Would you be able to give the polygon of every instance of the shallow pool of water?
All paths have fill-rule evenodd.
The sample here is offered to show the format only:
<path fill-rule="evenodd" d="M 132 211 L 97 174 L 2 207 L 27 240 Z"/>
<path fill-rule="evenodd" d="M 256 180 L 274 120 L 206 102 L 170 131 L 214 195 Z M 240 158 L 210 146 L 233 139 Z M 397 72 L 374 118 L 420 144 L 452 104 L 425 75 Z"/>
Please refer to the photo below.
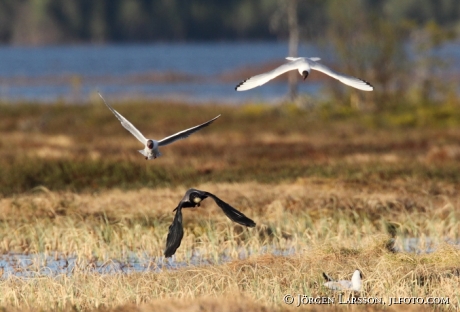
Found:
<path fill-rule="evenodd" d="M 11 253 L 0 255 L 0 267 L 3 271 L 2 278 L 7 278 L 11 276 L 26 278 L 30 278 L 40 276 L 45 276 L 72 275 L 75 271 L 87 273 L 107 274 L 126 273 L 159 272 L 163 270 L 173 270 L 190 266 L 196 266 L 217 265 L 235 260 L 241 260 L 253 255 L 272 254 L 278 256 L 287 256 L 307 252 L 303 246 L 300 251 L 293 247 L 285 249 L 277 249 L 272 246 L 265 246 L 256 252 L 245 248 L 239 248 L 237 255 L 232 257 L 229 252 L 224 252 L 215 259 L 204 258 L 199 252 L 193 251 L 186 261 L 176 261 L 174 255 L 172 258 L 156 257 L 151 257 L 146 254 L 142 255 L 132 252 L 124 260 L 111 259 L 104 261 L 98 259 L 94 257 L 93 259 L 79 258 L 75 255 L 67 256 L 57 252 L 44 254 L 44 253 L 29 254 Z M 432 238 L 421 238 L 410 237 L 395 240 L 394 251 L 421 254 L 434 252 L 439 244 L 434 242 Z M 460 247 L 460 240 L 456 241 L 449 239 L 443 240 L 448 244 Z"/>

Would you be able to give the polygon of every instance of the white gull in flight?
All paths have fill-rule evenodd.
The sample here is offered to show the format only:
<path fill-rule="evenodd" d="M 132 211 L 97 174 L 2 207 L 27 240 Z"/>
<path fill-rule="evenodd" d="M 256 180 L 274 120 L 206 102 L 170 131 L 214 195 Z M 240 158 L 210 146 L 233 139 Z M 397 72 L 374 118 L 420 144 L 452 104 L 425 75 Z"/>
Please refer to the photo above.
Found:
<path fill-rule="evenodd" d="M 235 88 L 236 91 L 245 91 L 262 85 L 282 74 L 292 70 L 298 70 L 304 81 L 307 78 L 311 70 L 316 70 L 328 75 L 340 81 L 345 84 L 364 91 L 373 91 L 373 86 L 361 79 L 335 72 L 318 62 L 321 58 L 314 57 L 310 58 L 300 57 L 296 58 L 292 57 L 287 57 L 288 62 L 278 67 L 271 71 L 251 77 L 239 83 Z"/>
<path fill-rule="evenodd" d="M 211 124 L 211 123 L 222 115 L 219 115 L 212 119 L 204 123 L 199 125 L 176 133 L 172 135 L 162 139 L 158 141 L 152 139 L 148 139 L 144 137 L 142 133 L 136 128 L 125 118 L 110 106 L 104 99 L 100 93 L 98 94 L 104 102 L 107 107 L 108 107 L 121 123 L 123 127 L 127 130 L 143 144 L 145 145 L 145 148 L 141 150 L 137 150 L 147 159 L 154 159 L 162 155 L 159 150 L 159 146 L 164 146 L 172 143 L 178 140 L 187 138 L 188 136 L 201 129 Z"/>

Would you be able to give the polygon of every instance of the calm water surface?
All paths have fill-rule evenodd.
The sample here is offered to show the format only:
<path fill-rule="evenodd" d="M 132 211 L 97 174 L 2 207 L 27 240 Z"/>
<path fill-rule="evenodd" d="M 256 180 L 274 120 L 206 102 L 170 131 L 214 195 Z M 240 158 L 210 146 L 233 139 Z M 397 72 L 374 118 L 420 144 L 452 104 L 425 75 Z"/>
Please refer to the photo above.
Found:
<path fill-rule="evenodd" d="M 253 100 L 276 101 L 284 97 L 287 92 L 287 85 L 284 81 L 274 82 L 262 87 L 243 92 L 233 91 L 236 84 L 247 77 L 243 70 L 248 68 L 282 61 L 288 54 L 287 43 L 281 42 L 229 43 L 162 43 L 146 45 L 102 45 L 34 47 L 0 47 L 0 99 L 6 101 L 26 100 L 44 102 L 54 101 L 58 99 L 68 102 L 87 102 L 91 95 L 100 90 L 107 98 L 133 97 L 142 98 L 170 98 L 195 102 L 216 100 L 220 102 L 237 103 Z M 460 72 L 460 42 L 446 44 L 433 52 L 449 64 L 447 70 L 456 75 Z M 307 56 L 321 56 L 325 64 L 331 64 L 334 55 L 314 45 L 301 45 L 298 55 Z M 299 83 L 299 93 L 317 96 L 322 89 L 322 82 L 310 80 Z M 187 79 L 147 79 L 153 75 L 164 75 L 166 74 Z M 226 75 L 226 79 L 221 78 Z"/>
<path fill-rule="evenodd" d="M 288 86 L 284 83 L 274 83 L 268 88 L 260 88 L 247 92 L 234 92 L 235 84 L 248 77 L 235 75 L 235 79 L 215 79 L 223 74 L 282 59 L 287 55 L 287 43 L 263 42 L 261 43 L 225 43 L 175 44 L 85 46 L 33 47 L 0 47 L 0 98 L 4 100 L 17 100 L 50 101 L 61 99 L 70 101 L 76 99 L 86 101 L 90 94 L 99 90 L 109 98 L 122 96 L 133 97 L 164 98 L 179 98 L 191 101 L 212 100 L 231 102 L 239 102 L 251 99 L 272 100 L 285 96 Z M 154 73 L 171 73 L 192 78 L 176 81 L 145 82 L 135 78 L 141 75 L 148 75 Z M 321 87 L 316 82 L 301 84 L 299 92 L 315 92 Z M 318 49 L 314 47 L 301 46 L 300 54 L 309 56 L 318 54 Z"/>

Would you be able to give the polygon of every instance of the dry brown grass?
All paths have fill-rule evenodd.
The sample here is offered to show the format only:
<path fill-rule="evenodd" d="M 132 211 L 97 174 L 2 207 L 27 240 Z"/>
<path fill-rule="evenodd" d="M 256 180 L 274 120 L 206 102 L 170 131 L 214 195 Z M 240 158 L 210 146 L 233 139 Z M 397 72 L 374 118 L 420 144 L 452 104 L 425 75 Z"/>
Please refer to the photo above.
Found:
<path fill-rule="evenodd" d="M 2 281 L 0 285 L 2 303 L 8 306 L 62 309 L 72 306 L 79 310 L 89 310 L 99 307 L 111 308 L 128 304 L 147 304 L 152 307 L 168 305 L 171 311 L 181 311 L 184 307 L 183 301 L 190 303 L 190 309 L 204 301 L 209 305 L 204 311 L 214 311 L 217 305 L 223 310 L 234 311 L 233 303 L 229 297 L 246 299 L 236 307 L 250 311 L 258 311 L 263 307 L 268 310 L 283 310 L 290 307 L 283 303 L 284 294 L 299 295 L 333 297 L 338 301 L 338 295 L 329 291 L 321 286 L 323 282 L 321 271 L 326 270 L 341 278 L 349 277 L 351 270 L 357 267 L 361 269 L 365 275 L 364 292 L 359 296 L 366 297 L 380 298 L 389 305 L 389 297 L 448 297 L 451 304 L 436 307 L 440 309 L 458 309 L 459 305 L 458 285 L 460 281 L 458 269 L 459 250 L 446 245 L 433 254 L 420 256 L 414 255 L 388 253 L 380 238 L 372 238 L 364 248 L 356 250 L 355 254 L 345 254 L 322 247 L 312 249 L 307 253 L 288 257 L 265 255 L 217 266 L 196 267 L 158 273 L 104 275 L 75 273 L 71 276 L 45 277 L 26 280 L 12 278 Z M 384 305 L 365 307 L 375 309 L 383 309 Z M 317 307 L 301 306 L 307 310 Z M 334 309 L 341 306 L 334 303 Z"/>
<path fill-rule="evenodd" d="M 212 201 L 204 201 L 201 208 L 185 210 L 184 215 L 185 237 L 176 257 L 181 261 L 193 248 L 202 249 L 202 253 L 209 256 L 223 253 L 227 248 L 232 252 L 240 247 L 250 248 L 256 251 L 267 244 L 274 248 L 284 249 L 293 247 L 299 249 L 316 242 L 337 241 L 344 247 L 353 247 L 355 240 L 371 235 L 382 234 L 396 235 L 396 245 L 401 246 L 401 239 L 408 237 L 429 237 L 436 243 L 448 238 L 454 241 L 458 240 L 460 214 L 458 210 L 460 198 L 456 185 L 444 183 L 425 183 L 413 188 L 413 181 L 396 181 L 392 184 L 364 185 L 339 181 L 303 178 L 294 183 L 282 183 L 274 186 L 256 183 L 214 184 L 203 184 L 194 186 L 216 194 L 242 211 L 257 222 L 257 229 L 244 229 L 230 222 Z M 0 200 L 0 216 L 3 225 L 0 231 L 2 252 L 36 252 L 57 251 L 85 256 L 93 254 L 104 260 L 122 255 L 123 250 L 143 251 L 155 257 L 161 256 L 168 227 L 173 217 L 173 210 L 187 188 L 180 187 L 172 189 L 143 189 L 135 191 L 114 190 L 91 194 L 85 193 L 39 191 Z M 345 237 L 353 237 L 349 242 Z"/>
<path fill-rule="evenodd" d="M 322 270 L 337 278 L 348 278 L 357 267 L 364 272 L 365 297 L 441 296 L 450 298 L 450 305 L 438 309 L 459 309 L 459 248 L 450 243 L 460 240 L 460 181 L 458 157 L 459 128 L 446 126 L 405 128 L 373 125 L 364 117 L 330 119 L 322 117 L 323 111 L 298 111 L 290 107 L 280 110 L 255 105 L 236 108 L 221 106 L 191 106 L 133 103 L 132 108 L 113 105 L 144 132 L 158 138 L 222 113 L 222 117 L 207 129 L 161 150 L 165 156 L 147 163 L 135 150 L 141 148 L 101 103 L 91 106 L 52 106 L 2 107 L 4 119 L 0 126 L 0 249 L 2 253 L 56 254 L 76 257 L 78 265 L 72 274 L 52 277 L 41 274 L 33 278 L 3 277 L 0 281 L 0 305 L 9 310 L 90 310 L 149 311 L 261 311 L 322 310 L 323 306 L 289 307 L 282 302 L 284 293 L 312 296 L 335 296 L 322 287 Z M 214 193 L 253 219 L 258 226 L 251 230 L 231 223 L 213 202 L 204 201 L 201 208 L 184 210 L 184 239 L 176 254 L 176 261 L 190 262 L 192 253 L 197 252 L 216 264 L 169 271 L 122 274 L 98 274 L 85 269 L 96 261 L 124 260 L 129 252 L 157 263 L 162 255 L 174 208 L 189 186 Z M 434 247 L 435 252 L 428 254 L 393 252 L 392 248 L 402 248 L 407 238 L 419 238 L 418 248 Z M 383 306 L 343 306 L 347 309 L 379 309 Z M 387 309 L 421 309 L 434 307 L 414 305 Z M 275 256 L 271 253 L 293 250 L 297 253 L 287 256 Z M 217 262 L 222 253 L 233 259 L 231 263 Z M 248 259 L 238 260 L 241 252 L 249 250 L 253 253 Z M 29 269 L 39 272 L 41 263 L 34 263 Z M 328 309 L 342 309 L 338 304 Z"/>
<path fill-rule="evenodd" d="M 291 182 L 304 177 L 333 178 L 350 181 L 386 183 L 402 178 L 460 183 L 458 156 L 460 128 L 448 125 L 427 127 L 404 127 L 379 124 L 381 116 L 352 113 L 336 117 L 330 112 L 321 110 L 303 111 L 289 106 L 285 108 L 268 108 L 263 105 L 250 105 L 237 108 L 213 105 L 193 107 L 176 103 L 132 103 L 114 106 L 148 136 L 161 138 L 191 125 L 200 123 L 221 113 L 222 117 L 210 126 L 187 139 L 163 148 L 163 157 L 147 163 L 137 151 L 141 146 L 120 124 L 101 102 L 97 101 L 94 105 L 76 106 L 0 106 L 3 121 L 0 125 L 0 194 L 6 196 L 26 192 L 41 184 L 52 190 L 91 191 L 109 188 L 137 189 L 143 187 L 189 186 L 209 182 L 241 182 L 256 181 L 266 183 Z"/>
<path fill-rule="evenodd" d="M 266 254 L 226 264 L 186 268 L 172 271 L 103 275 L 76 268 L 71 276 L 41 277 L 26 279 L 11 277 L 0 281 L 0 300 L 5 307 L 35 307 L 63 309 L 73 306 L 80 310 L 89 310 L 99 307 L 111 308 L 132 304 L 119 309 L 151 309 L 171 304 L 170 311 L 204 306 L 205 311 L 214 311 L 218 304 L 232 311 L 226 304 L 229 296 L 245 297 L 240 309 L 249 311 L 289 309 L 282 301 L 283 294 L 302 294 L 310 296 L 335 296 L 322 287 L 321 271 L 325 271 L 339 278 L 349 278 L 355 268 L 361 269 L 365 278 L 364 297 L 423 297 L 434 296 L 449 297 L 451 305 L 440 308 L 458 308 L 460 295 L 458 290 L 460 250 L 443 242 L 446 238 L 457 239 L 460 231 L 459 196 L 455 185 L 437 184 L 441 194 L 429 193 L 430 184 L 411 187 L 411 181 L 400 181 L 391 185 L 373 185 L 356 188 L 355 184 L 329 180 L 303 179 L 293 183 L 268 186 L 256 183 L 238 184 L 207 184 L 196 186 L 218 194 L 257 222 L 256 229 L 244 229 L 231 223 L 213 203 L 203 202 L 203 207 L 184 212 L 185 238 L 175 257 L 179 261 L 189 261 L 192 248 L 200 251 L 206 259 L 225 253 L 236 259 L 240 247 L 250 248 L 256 253 L 296 248 L 297 254 L 286 257 Z M 1 231 L 3 252 L 10 251 L 35 253 L 57 251 L 78 256 L 82 269 L 96 257 L 104 261 L 123 258 L 127 250 L 137 250 L 154 258 L 162 255 L 168 226 L 172 219 L 172 211 L 186 188 L 126 191 L 113 190 L 95 194 L 41 192 L 4 199 L 0 202 L 1 217 L 4 221 Z M 405 237 L 430 238 L 436 249 L 434 253 L 419 255 L 408 253 L 392 253 L 389 242 L 392 234 L 398 247 Z M 319 308 L 304 306 L 306 310 Z"/>

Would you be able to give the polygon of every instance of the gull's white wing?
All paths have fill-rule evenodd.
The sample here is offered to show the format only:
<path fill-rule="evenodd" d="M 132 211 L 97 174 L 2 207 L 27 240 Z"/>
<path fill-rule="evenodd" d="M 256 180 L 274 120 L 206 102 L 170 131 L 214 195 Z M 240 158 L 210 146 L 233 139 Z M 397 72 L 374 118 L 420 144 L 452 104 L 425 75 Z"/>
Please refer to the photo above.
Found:
<path fill-rule="evenodd" d="M 341 74 L 338 73 L 333 71 L 329 68 L 320 63 L 317 62 L 312 59 L 308 59 L 308 63 L 310 64 L 311 69 L 319 71 L 332 77 L 340 81 L 345 84 L 364 91 L 372 91 L 374 87 L 367 82 L 363 80 L 354 77 Z"/>
<path fill-rule="evenodd" d="M 322 273 L 324 278 L 325 278 L 326 282 L 332 282 L 334 281 L 333 278 L 328 275 L 324 272 Z"/>
<path fill-rule="evenodd" d="M 351 290 L 353 289 L 353 285 L 351 281 L 343 280 L 339 280 L 338 282 L 341 286 L 343 291 L 344 290 Z"/>
<path fill-rule="evenodd" d="M 167 137 L 163 139 L 158 141 L 159 146 L 162 146 L 170 144 L 178 140 L 187 138 L 188 136 L 212 123 L 212 122 L 221 116 L 222 115 L 219 115 L 214 118 L 204 123 L 199 125 L 182 131 Z"/>
<path fill-rule="evenodd" d="M 130 122 L 115 110 L 107 103 L 100 93 L 98 93 L 101 98 L 105 104 L 112 112 L 117 118 L 121 123 L 123 127 L 127 130 L 138 139 L 141 143 L 145 145 L 147 142 L 147 140 L 138 129 L 133 126 Z"/>
<path fill-rule="evenodd" d="M 251 77 L 239 83 L 235 88 L 236 91 L 243 91 L 251 89 L 262 85 L 273 79 L 278 76 L 286 72 L 297 69 L 299 66 L 299 61 L 304 62 L 299 58 L 287 63 L 282 65 L 278 67 L 271 71 Z"/>
<path fill-rule="evenodd" d="M 342 280 L 338 281 L 329 281 L 325 283 L 324 282 L 324 286 L 332 290 L 351 290 L 352 288 L 352 283 L 349 281 Z"/>

